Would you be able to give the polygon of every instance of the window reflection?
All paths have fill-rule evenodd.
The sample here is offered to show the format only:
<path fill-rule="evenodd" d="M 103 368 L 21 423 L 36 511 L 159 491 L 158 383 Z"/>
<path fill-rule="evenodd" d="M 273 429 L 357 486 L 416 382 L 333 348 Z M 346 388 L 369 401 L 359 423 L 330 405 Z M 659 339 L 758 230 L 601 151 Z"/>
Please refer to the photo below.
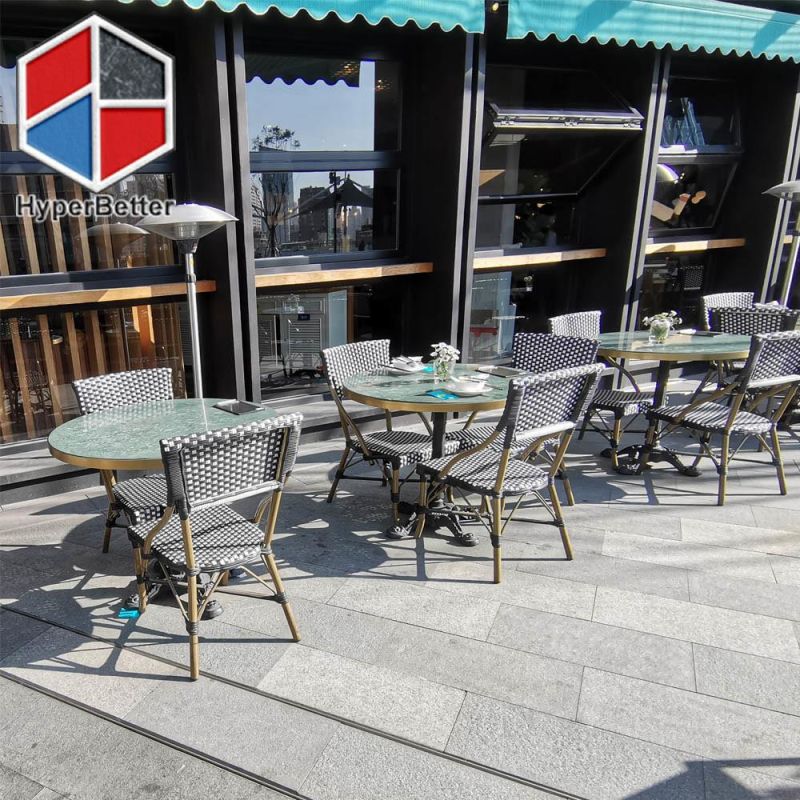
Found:
<path fill-rule="evenodd" d="M 303 151 L 359 151 L 390 150 L 398 148 L 400 81 L 399 66 L 396 62 L 274 54 L 266 54 L 254 48 L 246 51 L 248 126 L 252 153 L 268 149 L 286 149 L 282 143 L 270 143 L 264 148 L 263 131 L 276 128 L 290 133 L 289 141 L 292 149 Z"/>
<path fill-rule="evenodd" d="M 727 81 L 675 77 L 670 80 L 661 144 L 662 149 L 667 148 L 673 152 L 693 151 L 708 152 L 716 149 L 734 146 L 740 143 L 737 99 L 735 85 Z"/>
<path fill-rule="evenodd" d="M 396 248 L 397 173 L 390 170 L 352 172 L 261 172 L 251 174 L 251 198 L 253 213 L 254 246 L 256 258 L 328 253 L 352 253 Z"/>

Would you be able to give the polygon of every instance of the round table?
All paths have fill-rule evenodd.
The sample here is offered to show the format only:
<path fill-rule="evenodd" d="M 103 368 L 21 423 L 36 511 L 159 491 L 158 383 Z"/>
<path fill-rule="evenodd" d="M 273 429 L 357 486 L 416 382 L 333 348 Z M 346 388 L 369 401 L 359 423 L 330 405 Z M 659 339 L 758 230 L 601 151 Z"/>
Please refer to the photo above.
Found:
<path fill-rule="evenodd" d="M 728 361 L 745 359 L 749 354 L 751 337 L 721 333 L 712 335 L 672 332 L 663 344 L 650 343 L 648 331 L 614 332 L 600 334 L 598 356 L 615 362 L 619 359 L 647 361 L 658 360 L 658 366 L 654 396 L 654 408 L 664 405 L 670 369 L 677 362 L 706 361 Z M 620 456 L 627 456 L 627 463 L 620 463 L 618 470 L 625 474 L 637 474 L 651 461 L 667 461 L 682 473 L 691 476 L 699 475 L 698 469 L 683 464 L 676 453 L 662 447 L 648 448 L 642 444 L 620 450 Z"/>
<path fill-rule="evenodd" d="M 206 432 L 276 417 L 275 410 L 265 408 L 239 415 L 212 407 L 221 399 L 205 398 L 147 402 L 122 406 L 77 417 L 55 428 L 48 437 L 48 446 L 53 456 L 69 464 L 96 469 L 106 473 L 116 470 L 146 470 L 163 468 L 159 442 L 163 439 Z"/>
<path fill-rule="evenodd" d="M 389 411 L 409 411 L 431 415 L 433 428 L 433 457 L 440 457 L 443 453 L 447 415 L 451 412 L 476 412 L 500 409 L 504 407 L 511 378 L 477 372 L 479 365 L 456 365 L 454 375 L 460 377 L 470 376 L 486 379 L 488 385 L 486 393 L 472 397 L 460 397 L 453 399 L 443 399 L 432 396 L 426 392 L 442 388 L 442 384 L 436 384 L 432 370 L 408 375 L 395 375 L 384 369 L 354 375 L 344 380 L 343 387 L 345 396 L 360 403 Z"/>

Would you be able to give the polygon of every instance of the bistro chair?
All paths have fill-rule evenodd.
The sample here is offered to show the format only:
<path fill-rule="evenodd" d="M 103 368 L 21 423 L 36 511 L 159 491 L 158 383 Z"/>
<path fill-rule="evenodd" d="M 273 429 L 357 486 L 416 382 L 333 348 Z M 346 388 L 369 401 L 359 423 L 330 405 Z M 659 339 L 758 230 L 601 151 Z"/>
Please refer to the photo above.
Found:
<path fill-rule="evenodd" d="M 495 428 L 483 442 L 452 457 L 446 456 L 418 464 L 417 471 L 421 477 L 416 537 L 422 536 L 427 511 L 442 492 L 457 491 L 466 502 L 466 506 L 459 510 L 484 524 L 489 531 L 493 548 L 494 582 L 499 584 L 502 573 L 501 534 L 524 498 L 532 494 L 553 518 L 545 523 L 558 526 L 567 560 L 573 559 L 573 552 L 554 482 L 571 439 L 576 422 L 585 408 L 603 367 L 599 363 L 581 366 L 513 379 L 510 383 L 505 409 Z M 558 437 L 558 445 L 547 471 L 527 460 L 542 443 Z M 481 508 L 471 506 L 464 493 L 481 496 Z M 517 498 L 510 514 L 503 520 L 504 507 L 507 498 Z M 520 452 L 518 437 L 521 433 L 530 444 Z M 543 493 L 545 489 L 549 495 L 549 504 Z M 491 511 L 484 513 L 485 506 L 491 506 Z M 460 526 L 460 517 L 454 521 Z"/>
<path fill-rule="evenodd" d="M 702 317 L 701 321 L 705 330 L 711 330 L 711 310 L 720 307 L 731 308 L 752 308 L 754 303 L 754 292 L 723 292 L 701 296 L 701 313 Z"/>
<path fill-rule="evenodd" d="M 432 439 L 429 434 L 391 429 L 391 413 L 386 412 L 387 430 L 373 433 L 363 433 L 344 407 L 344 382 L 349 376 L 383 368 L 389 363 L 389 340 L 383 339 L 340 345 L 323 350 L 321 355 L 324 368 L 333 398 L 336 403 L 345 440 L 345 445 L 327 499 L 328 504 L 333 502 L 339 483 L 342 479 L 390 482 L 390 489 L 393 521 L 397 534 L 401 536 L 399 509 L 401 481 L 400 472 L 403 467 L 416 464 L 432 456 Z M 363 461 L 380 469 L 381 478 L 347 474 L 348 469 Z M 445 453 L 454 453 L 458 448 L 457 442 L 447 440 L 445 444 Z"/>
<path fill-rule="evenodd" d="M 719 474 L 718 505 L 724 505 L 729 462 L 736 457 L 741 449 L 750 437 L 755 437 L 761 448 L 769 452 L 777 472 L 780 493 L 785 495 L 787 490 L 777 429 L 777 424 L 794 397 L 800 384 L 800 332 L 791 331 L 766 334 L 755 334 L 752 339 L 749 355 L 741 371 L 732 382 L 719 388 L 708 396 L 695 399 L 684 405 L 665 406 L 648 411 L 649 424 L 645 447 L 652 448 L 658 439 L 682 427 L 699 442 L 700 450 L 692 466 L 696 466 L 703 457 L 711 458 Z M 758 413 L 758 406 L 780 394 L 781 398 L 777 408 Z M 719 435 L 721 442 L 718 452 L 711 448 L 711 439 Z M 741 437 L 741 441 L 733 448 L 731 440 L 734 435 Z M 660 423 L 665 424 L 660 433 L 658 429 Z"/>
<path fill-rule="evenodd" d="M 108 374 L 74 381 L 72 385 L 76 395 L 79 411 L 83 415 L 143 402 L 173 400 L 172 370 L 168 368 L 155 368 Z M 132 525 L 160 518 L 166 498 L 166 486 L 164 476 L 160 474 L 130 478 L 116 483 L 114 473 L 103 471 L 102 476 L 109 497 L 102 552 L 108 553 L 112 527 L 127 528 L 127 524 L 121 524 L 117 521 L 122 513 Z"/>
<path fill-rule="evenodd" d="M 615 469 L 618 465 L 618 453 L 622 436 L 638 415 L 653 407 L 654 393 L 641 391 L 632 374 L 614 359 L 607 358 L 609 364 L 623 374 L 631 382 L 631 390 L 602 389 L 595 392 L 594 397 L 584 417 L 579 436 L 582 439 L 588 426 L 609 441 L 608 454 Z M 587 311 L 553 317 L 548 320 L 550 331 L 565 336 L 583 336 L 597 340 L 600 335 L 601 311 Z M 610 427 L 600 412 L 610 413 L 613 417 L 613 422 Z M 631 417 L 627 425 L 624 425 L 624 417 Z"/>
<path fill-rule="evenodd" d="M 524 371 L 537 374 L 595 363 L 598 346 L 596 338 L 582 338 L 542 333 L 523 333 L 515 334 L 513 345 L 513 366 Z M 484 441 L 496 429 L 493 424 L 471 425 L 472 416 L 463 429 L 448 433 L 448 439 L 458 442 L 458 450 L 467 450 Z M 562 462 L 557 475 L 562 482 L 568 505 L 574 505 L 574 498 L 568 474 Z M 558 441 L 556 437 L 543 443 L 540 450 L 530 455 L 541 455 L 546 461 L 551 462 Z M 526 449 L 537 438 L 530 432 L 518 431 L 514 446 L 519 451 Z"/>
<path fill-rule="evenodd" d="M 151 558 L 155 559 L 163 575 L 162 582 L 169 586 L 184 617 L 190 645 L 190 674 L 193 681 L 199 677 L 199 622 L 215 591 L 231 569 L 240 568 L 270 591 L 269 598 L 281 605 L 294 641 L 301 639 L 283 586 L 272 549 L 272 545 L 283 488 L 295 462 L 303 415 L 295 413 L 263 421 L 201 434 L 162 440 L 161 449 L 167 488 L 166 510 L 157 522 L 140 523 L 129 528 L 129 536 L 134 547 L 140 614 L 146 611 L 148 601 L 145 576 L 146 566 Z M 263 495 L 253 518 L 249 520 L 232 509 L 230 503 Z M 261 562 L 272 580 L 272 585 L 250 568 Z M 198 579 L 202 572 L 209 574 L 211 579 L 198 592 Z M 186 582 L 186 600 L 182 600 L 179 580 Z M 264 530 L 259 526 L 267 515 Z"/>

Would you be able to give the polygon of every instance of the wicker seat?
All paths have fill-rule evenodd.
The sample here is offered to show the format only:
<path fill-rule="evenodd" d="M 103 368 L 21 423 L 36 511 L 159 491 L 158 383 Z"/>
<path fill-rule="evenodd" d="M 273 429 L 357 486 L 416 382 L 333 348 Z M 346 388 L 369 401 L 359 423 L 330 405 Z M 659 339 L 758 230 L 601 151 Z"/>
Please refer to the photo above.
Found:
<path fill-rule="evenodd" d="M 347 479 L 390 481 L 390 487 L 393 521 L 396 526 L 400 524 L 399 509 L 401 480 L 400 471 L 403 467 L 430 458 L 432 454 L 432 438 L 427 434 L 400 430 L 396 431 L 391 429 L 391 415 L 386 412 L 387 430 L 366 434 L 360 430 L 343 405 L 344 395 L 343 389 L 344 381 L 350 376 L 384 367 L 390 361 L 389 340 L 385 339 L 341 345 L 323 350 L 321 354 L 324 367 L 333 398 L 336 403 L 345 440 L 345 445 L 326 502 L 333 503 L 340 480 Z M 381 478 L 347 475 L 347 469 L 362 461 L 379 465 Z M 455 452 L 458 448 L 458 443 L 448 441 L 445 445 L 445 452 Z"/>
<path fill-rule="evenodd" d="M 80 414 L 86 414 L 138 403 L 173 399 L 172 369 L 168 368 L 156 368 L 108 374 L 76 381 L 72 384 L 76 395 Z M 166 483 L 163 475 L 150 475 L 128 479 L 117 483 L 112 473 L 102 473 L 109 497 L 103 545 L 103 552 L 108 552 L 112 527 L 128 527 L 117 522 L 123 512 L 132 526 L 160 518 L 166 501 Z"/>
<path fill-rule="evenodd" d="M 602 365 L 589 364 L 572 368 L 518 378 L 511 381 L 504 411 L 491 436 L 475 447 L 452 456 L 435 459 L 419 464 L 416 469 L 421 478 L 416 536 L 422 535 L 428 510 L 441 494 L 457 490 L 461 493 L 478 494 L 482 499 L 481 509 L 467 503 L 458 510 L 483 523 L 490 531 L 494 555 L 494 582 L 500 583 L 502 570 L 501 535 L 505 524 L 502 518 L 506 497 L 520 498 L 505 521 L 512 517 L 522 498 L 532 494 L 553 518 L 547 522 L 558 526 L 567 559 L 571 559 L 573 554 L 554 481 L 562 462 L 576 423 L 591 397 Z M 558 436 L 558 445 L 547 470 L 530 463 L 528 458 L 541 443 Z M 532 437 L 532 444 L 514 459 L 512 450 L 519 431 L 524 431 Z M 488 502 L 492 511 L 485 515 L 482 510 Z M 549 494 L 549 504 L 542 493 L 546 488 Z"/>
<path fill-rule="evenodd" d="M 199 622 L 215 591 L 231 569 L 240 568 L 268 589 L 272 598 L 282 606 L 293 640 L 299 641 L 297 627 L 271 550 L 284 484 L 293 467 L 298 445 L 302 415 L 292 414 L 272 419 L 206 433 L 163 440 L 161 446 L 167 486 L 167 507 L 161 519 L 154 524 L 131 526 L 129 536 L 134 547 L 140 612 L 146 612 L 148 599 L 145 584 L 145 568 L 151 558 L 155 559 L 163 575 L 162 582 L 169 586 L 185 619 L 190 645 L 190 672 L 192 680 L 199 678 Z M 231 502 L 256 496 L 262 497 L 253 519 L 248 520 L 228 506 Z M 250 568 L 259 563 L 265 566 L 273 584 Z M 210 572 L 210 580 L 199 590 L 199 575 Z M 186 581 L 186 600 L 181 599 L 185 589 L 177 583 L 181 579 Z M 259 527 L 266 514 L 265 530 Z"/>
<path fill-rule="evenodd" d="M 618 467 L 618 454 L 622 435 L 627 428 L 624 424 L 624 418 L 641 414 L 653 406 L 654 394 L 650 392 L 643 392 L 639 389 L 633 376 L 616 361 L 608 359 L 609 363 L 628 378 L 632 386 L 632 390 L 598 390 L 584 417 L 579 438 L 583 438 L 587 427 L 601 434 L 609 443 L 609 454 L 614 467 Z M 600 334 L 601 311 L 588 311 L 574 313 L 550 318 L 549 325 L 551 332 L 567 336 L 585 336 L 597 340 Z M 610 412 L 613 416 L 613 422 L 610 428 L 599 412 Z"/>
<path fill-rule="evenodd" d="M 727 308 L 752 308 L 754 303 L 754 292 L 723 292 L 721 293 L 710 294 L 701 297 L 701 304 L 702 324 L 706 330 L 711 330 L 711 313 L 713 309 L 722 307 Z"/>
<path fill-rule="evenodd" d="M 787 490 L 777 429 L 777 425 L 800 385 L 800 331 L 754 334 L 747 362 L 735 380 L 719 388 L 708 397 L 694 399 L 688 404 L 659 407 L 648 412 L 649 423 L 645 448 L 653 448 L 657 438 L 682 428 L 699 441 L 700 450 L 693 467 L 705 456 L 711 459 L 719 474 L 718 505 L 724 505 L 729 463 L 740 451 L 747 438 L 754 435 L 762 448 L 770 453 L 776 470 L 781 494 L 786 494 Z M 718 453 L 711 448 L 711 438 L 716 435 L 722 438 Z M 734 435 L 742 436 L 742 441 L 733 448 L 730 438 Z M 776 409 L 770 408 L 770 401 L 777 396 L 782 397 Z M 766 412 L 757 410 L 766 402 Z M 666 424 L 659 434 L 659 423 Z M 722 399 L 728 400 L 727 404 L 715 402 Z"/>
<path fill-rule="evenodd" d="M 519 333 L 514 336 L 513 349 L 513 367 L 536 374 L 595 363 L 598 346 L 596 340 L 576 337 L 541 333 Z M 447 435 L 448 441 L 458 442 L 458 450 L 470 449 L 486 440 L 496 430 L 493 424 L 472 425 L 468 423 L 462 430 L 451 431 Z M 537 438 L 528 431 L 518 430 L 512 443 L 512 452 L 517 453 L 529 447 Z M 558 477 L 562 480 L 568 504 L 574 506 L 574 499 L 568 474 L 562 464 Z M 551 462 L 553 453 L 553 440 L 544 443 L 537 454 Z M 500 450 L 500 444 L 494 443 L 491 447 Z"/>

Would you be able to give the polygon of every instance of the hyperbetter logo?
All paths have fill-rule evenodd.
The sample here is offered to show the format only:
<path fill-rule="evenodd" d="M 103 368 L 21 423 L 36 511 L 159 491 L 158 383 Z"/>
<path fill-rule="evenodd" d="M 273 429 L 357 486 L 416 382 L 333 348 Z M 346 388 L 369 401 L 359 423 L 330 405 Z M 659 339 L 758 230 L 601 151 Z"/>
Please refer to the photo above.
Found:
<path fill-rule="evenodd" d="M 31 217 L 38 223 L 49 221 L 56 222 L 63 217 L 103 217 L 107 216 L 126 217 L 143 217 L 149 215 L 160 215 L 169 213 L 175 204 L 174 200 L 151 199 L 143 196 L 121 199 L 105 194 L 101 194 L 82 199 L 73 199 L 51 198 L 43 199 L 33 195 L 15 196 L 15 212 L 18 217 L 27 216 Z"/>

